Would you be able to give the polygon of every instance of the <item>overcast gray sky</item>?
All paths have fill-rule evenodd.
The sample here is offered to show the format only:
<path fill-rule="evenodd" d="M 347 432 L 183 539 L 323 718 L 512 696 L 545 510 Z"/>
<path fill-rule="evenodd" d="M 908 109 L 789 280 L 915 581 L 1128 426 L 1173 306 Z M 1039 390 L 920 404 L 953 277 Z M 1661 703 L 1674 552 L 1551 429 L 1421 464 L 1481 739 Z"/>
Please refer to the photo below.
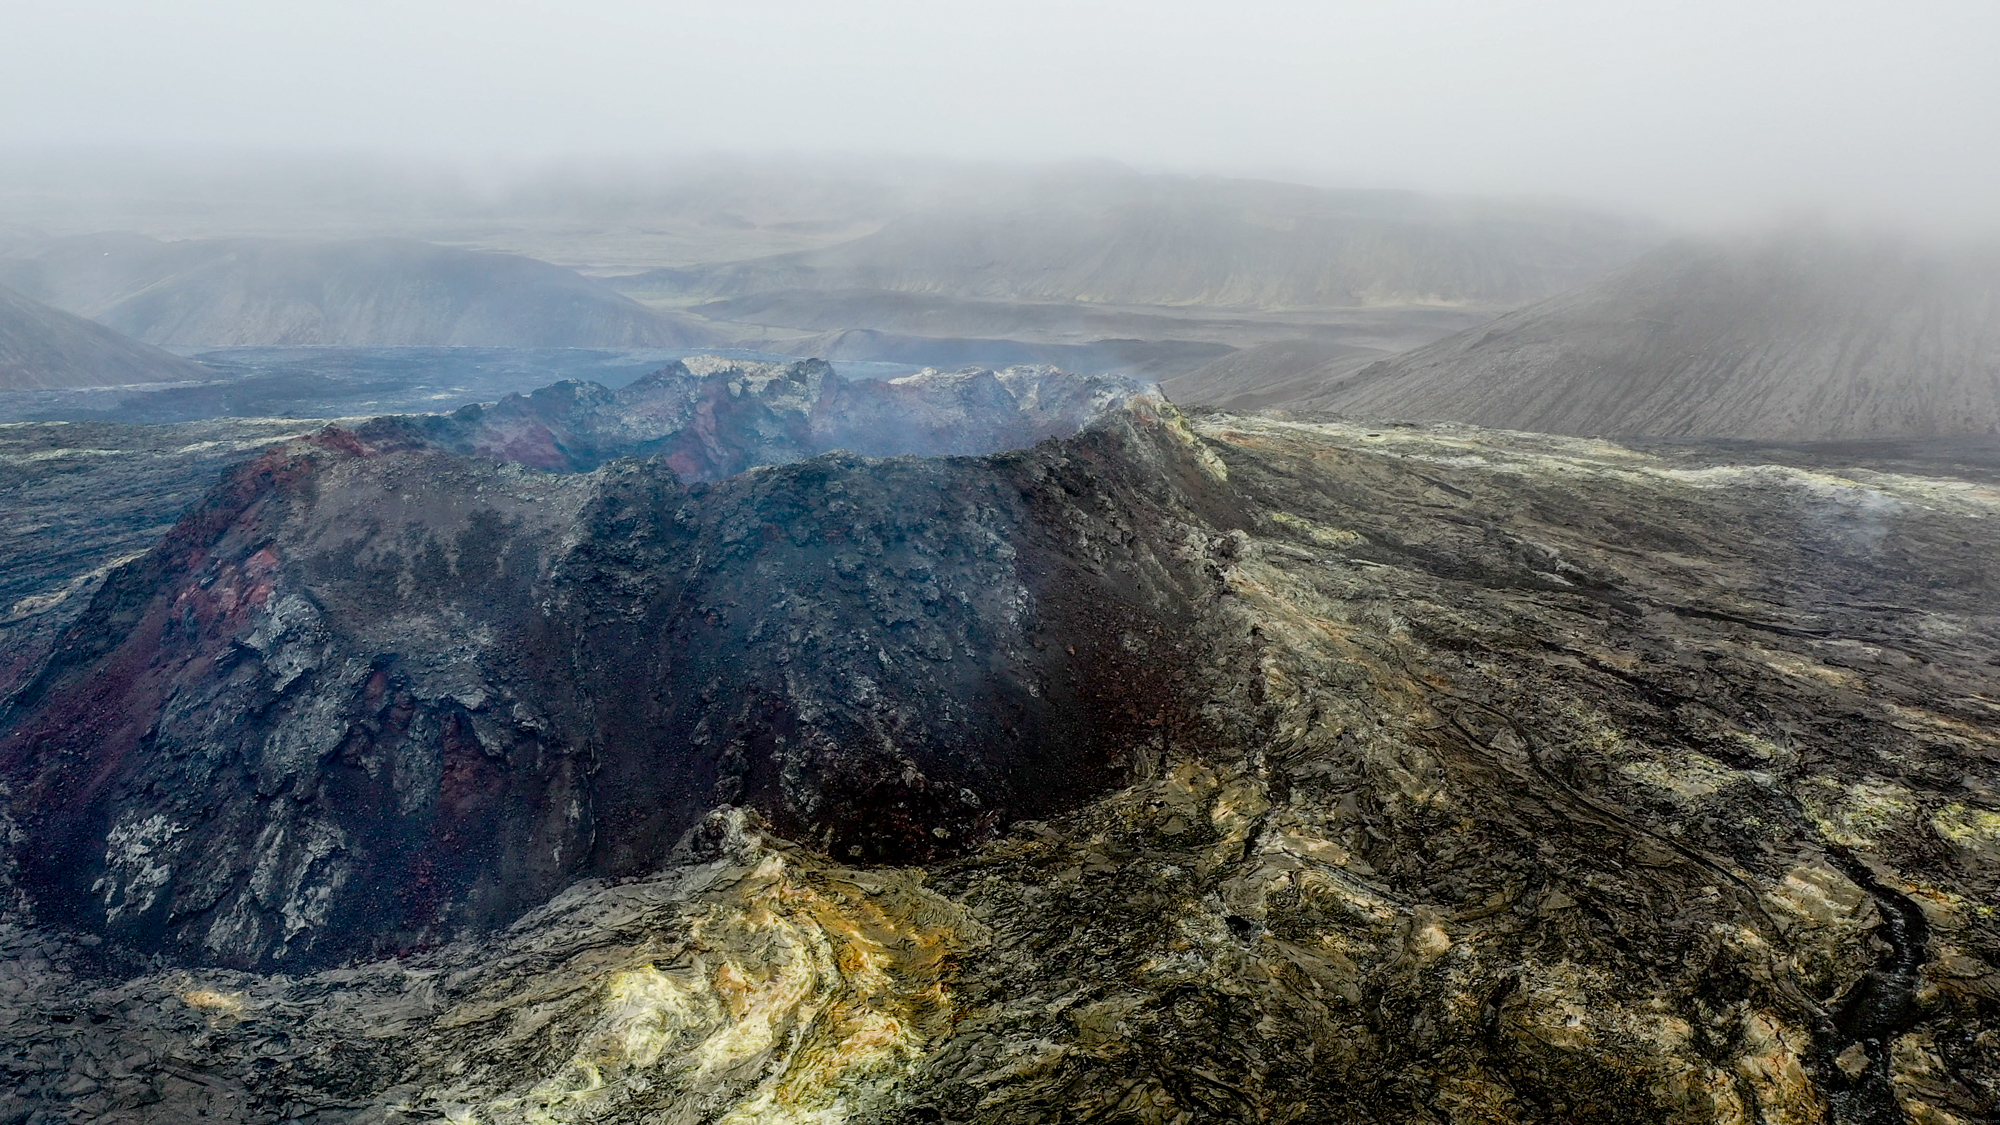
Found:
<path fill-rule="evenodd" d="M 1382 2 L 1005 0 L 974 3 L 753 0 L 707 3 L 613 0 L 0 0 L 0 145 L 286 146 L 532 157 L 725 149 L 889 152 L 1005 160 L 1109 157 L 1142 166 L 1461 192 L 1552 193 L 1633 205 L 1684 220 L 1731 219 L 1796 208 L 2000 224 L 2000 0 L 1595 0 Z"/>

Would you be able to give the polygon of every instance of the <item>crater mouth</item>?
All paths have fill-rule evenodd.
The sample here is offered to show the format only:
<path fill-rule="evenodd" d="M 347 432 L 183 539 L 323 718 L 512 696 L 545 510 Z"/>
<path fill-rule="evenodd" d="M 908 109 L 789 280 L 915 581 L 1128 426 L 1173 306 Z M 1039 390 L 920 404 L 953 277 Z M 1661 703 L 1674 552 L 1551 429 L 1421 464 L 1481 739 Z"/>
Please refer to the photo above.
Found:
<path fill-rule="evenodd" d="M 718 480 L 757 466 L 786 463 L 838 449 L 870 456 L 987 454 L 1073 435 L 1138 397 L 1158 397 L 1153 385 L 1115 376 L 1079 376 L 1048 367 L 923 372 L 887 381 L 843 378 L 821 359 L 767 364 L 710 355 L 675 362 L 614 392 L 596 383 L 570 381 L 440 416 L 402 416 L 376 420 L 358 430 L 364 442 L 393 442 L 400 433 L 444 448 L 553 471 L 589 471 L 620 457 L 662 457 L 683 482 Z"/>

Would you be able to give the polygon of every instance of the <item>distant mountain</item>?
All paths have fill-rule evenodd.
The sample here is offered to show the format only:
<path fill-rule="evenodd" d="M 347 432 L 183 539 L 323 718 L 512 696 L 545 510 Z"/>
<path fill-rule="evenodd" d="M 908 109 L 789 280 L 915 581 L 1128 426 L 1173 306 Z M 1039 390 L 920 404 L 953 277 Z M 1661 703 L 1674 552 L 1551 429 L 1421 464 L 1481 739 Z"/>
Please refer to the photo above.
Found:
<path fill-rule="evenodd" d="M 155 347 L 132 340 L 102 326 L 28 298 L 11 289 L 0 287 L 0 390 L 72 388 L 211 378 L 204 367 Z"/>
<path fill-rule="evenodd" d="M 618 282 L 626 292 L 664 299 L 718 298 L 788 289 L 882 290 L 986 299 L 1270 309 L 1436 302 L 1520 303 L 1575 286 L 1623 263 L 1655 240 L 1651 229 L 1618 218 L 1549 206 L 1442 200 L 1406 192 L 1336 191 L 1258 181 L 1142 175 L 1096 170 L 1064 180 L 1028 185 L 993 198 L 935 206 L 905 214 L 873 234 L 834 246 L 726 264 L 650 271 Z"/>
<path fill-rule="evenodd" d="M 1610 279 L 1499 318 L 1495 322 L 1324 382 L 1285 404 L 1416 420 L 1454 420 L 1495 427 L 1586 435 L 1731 437 L 1791 441 L 2000 432 L 2000 252 L 1928 253 L 1900 244 L 1793 231 L 1748 242 L 1682 241 L 1658 250 Z"/>
<path fill-rule="evenodd" d="M 57 240 L 0 264 L 0 278 L 25 287 L 43 300 L 150 343 L 185 346 L 256 345 L 598 347 L 687 347 L 722 342 L 717 332 L 692 319 L 649 309 L 604 285 L 564 268 L 520 256 L 461 250 L 396 238 L 331 241 L 232 239 L 163 242 L 135 235 L 112 234 Z"/>

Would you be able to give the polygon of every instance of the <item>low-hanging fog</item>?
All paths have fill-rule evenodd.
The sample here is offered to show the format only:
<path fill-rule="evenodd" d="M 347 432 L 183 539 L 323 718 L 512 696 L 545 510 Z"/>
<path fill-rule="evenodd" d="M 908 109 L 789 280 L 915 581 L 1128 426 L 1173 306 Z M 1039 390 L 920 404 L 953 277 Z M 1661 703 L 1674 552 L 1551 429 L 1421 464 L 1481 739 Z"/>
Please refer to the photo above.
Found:
<path fill-rule="evenodd" d="M 13 0 L 0 14 L 0 174 L 9 189 L 59 155 L 72 196 L 81 153 L 123 164 L 134 151 L 201 162 L 276 149 L 348 172 L 357 153 L 513 183 L 538 170 L 643 163 L 695 152 L 853 154 L 1023 163 L 1107 158 L 1140 168 L 1461 194 L 1560 196 L 1682 223 L 1710 224 L 1801 213 L 1954 230 L 2000 226 L 2000 150 L 1989 139 L 2000 106 L 1999 7 L 1975 0 L 1687 2 L 1194 3 L 813 3 L 773 0 L 729 4 L 535 3 L 506 0 L 274 5 L 238 0 L 183 2 Z"/>

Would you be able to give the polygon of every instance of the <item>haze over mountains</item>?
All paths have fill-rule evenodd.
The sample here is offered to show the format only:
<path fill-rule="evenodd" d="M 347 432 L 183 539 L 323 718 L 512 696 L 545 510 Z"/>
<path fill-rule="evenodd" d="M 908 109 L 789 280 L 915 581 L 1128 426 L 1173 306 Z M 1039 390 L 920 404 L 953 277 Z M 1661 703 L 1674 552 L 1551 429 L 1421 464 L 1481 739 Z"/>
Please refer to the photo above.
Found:
<path fill-rule="evenodd" d="M 127 338 L 96 323 L 33 300 L 5 286 L 0 286 L 0 390 L 71 388 L 205 379 L 210 375 L 202 366 L 162 350 Z"/>
<path fill-rule="evenodd" d="M 967 166 L 857 168 L 794 164 L 695 166 L 661 178 L 520 185 L 497 195 L 420 183 L 389 188 L 247 178 L 140 194 L 110 173 L 83 186 L 20 173 L 3 200 L 53 233 L 21 229 L 0 243 L 0 281 L 149 342 L 185 347 L 238 345 L 743 346 L 792 355 L 941 366 L 1045 363 L 1171 379 L 1246 347 L 1302 338 L 1391 354 L 1611 270 L 1659 238 L 1652 224 L 1573 205 L 1430 197 L 1408 192 L 1342 191 L 1250 180 L 1136 173 L 1107 163 L 1039 169 Z"/>
<path fill-rule="evenodd" d="M 523 255 L 594 273 L 632 273 L 651 268 L 747 259 L 832 244 L 872 232 L 895 216 L 972 178 L 963 168 L 870 160 L 716 157 L 629 166 L 558 163 L 498 178 L 459 166 L 381 159 L 119 153 L 116 158 L 21 152 L 0 163 L 0 240 L 132 231 L 171 241 L 196 239 L 405 237 L 465 248 Z"/>
<path fill-rule="evenodd" d="M 949 368 L 1038 363 L 1159 380 L 1176 401 L 1241 409 L 1287 407 L 1586 434 L 1792 439 L 1986 432 L 1996 425 L 1995 254 L 1948 254 L 1817 230 L 1655 245 L 1658 228 L 1579 207 L 1311 188 L 1249 180 L 1138 174 L 1111 166 L 874 173 L 766 165 L 607 189 L 471 201 L 459 229 L 440 226 L 444 203 L 423 212 L 435 235 L 544 254 L 565 264 L 396 236 L 338 239 L 231 237 L 163 241 L 133 233 L 14 238 L 0 253 L 0 282 L 141 341 L 186 349 L 241 345 L 735 348 L 853 363 Z M 352 233 L 362 218 L 324 201 L 304 221 Z M 166 216 L 156 224 L 186 230 L 187 216 Z M 605 230 L 629 233 L 612 253 Z M 649 255 L 668 264 L 632 272 Z"/>
<path fill-rule="evenodd" d="M 165 242 L 137 235 L 106 234 L 48 241 L 0 261 L 0 276 L 36 297 L 149 343 L 182 347 L 255 345 L 601 347 L 689 346 L 716 342 L 718 335 L 687 319 L 645 307 L 573 271 L 519 256 L 470 251 L 393 238 L 334 241 L 230 239 Z"/>
<path fill-rule="evenodd" d="M 1414 193 L 1338 191 L 1248 180 L 1139 175 L 1114 170 L 1066 178 L 1000 199 L 933 207 L 896 219 L 875 233 L 828 247 L 736 263 L 652 272 L 620 280 L 631 291 L 676 298 L 733 296 L 777 290 L 874 290 L 1014 301 L 1069 301 L 1116 305 L 1196 306 L 1263 310 L 1410 303 L 1515 303 L 1574 285 L 1618 264 L 1645 246 L 1655 233 L 1643 224 L 1574 208 L 1431 198 Z"/>

